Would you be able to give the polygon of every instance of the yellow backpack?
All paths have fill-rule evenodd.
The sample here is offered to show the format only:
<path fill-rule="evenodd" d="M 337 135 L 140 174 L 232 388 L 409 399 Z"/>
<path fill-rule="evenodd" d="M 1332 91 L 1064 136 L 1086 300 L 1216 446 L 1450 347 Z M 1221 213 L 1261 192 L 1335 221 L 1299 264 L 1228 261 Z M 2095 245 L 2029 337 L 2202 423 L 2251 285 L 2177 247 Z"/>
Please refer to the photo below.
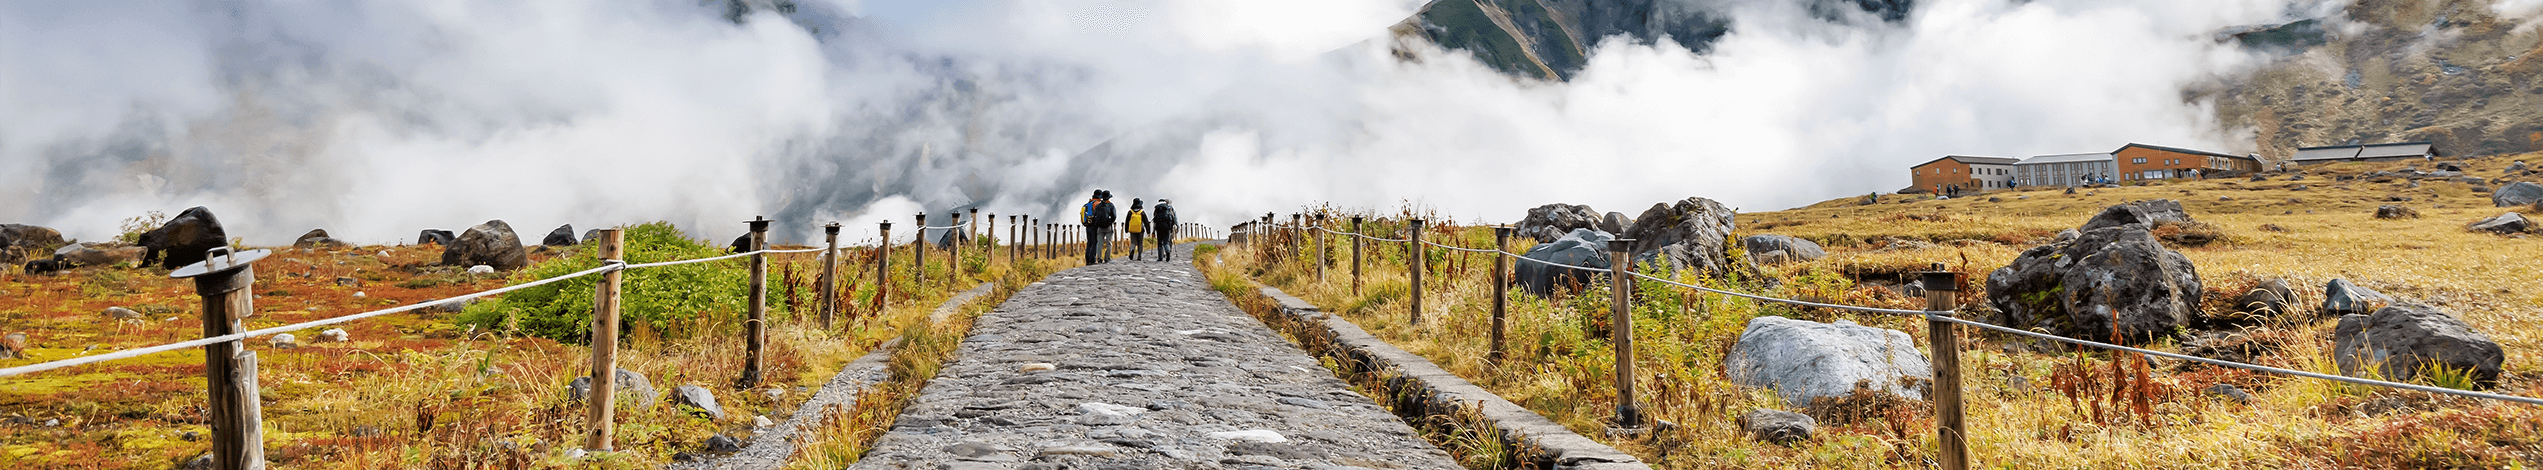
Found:
<path fill-rule="evenodd" d="M 1129 211 L 1125 229 L 1129 233 L 1143 233 L 1145 219 L 1144 211 L 1135 209 Z"/>

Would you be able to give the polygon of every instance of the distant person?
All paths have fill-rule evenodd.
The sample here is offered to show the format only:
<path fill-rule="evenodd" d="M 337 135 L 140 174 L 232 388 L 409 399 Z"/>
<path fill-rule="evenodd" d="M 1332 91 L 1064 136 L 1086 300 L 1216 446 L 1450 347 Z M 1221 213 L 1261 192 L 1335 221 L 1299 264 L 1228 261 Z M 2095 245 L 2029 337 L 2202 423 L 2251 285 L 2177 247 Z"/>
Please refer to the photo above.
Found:
<path fill-rule="evenodd" d="M 1116 208 L 1110 201 L 1111 194 L 1108 190 L 1097 189 L 1081 210 L 1081 223 L 1086 230 L 1085 263 L 1090 265 L 1109 261 L 1109 249 L 1106 245 L 1116 216 Z"/>
<path fill-rule="evenodd" d="M 1127 234 L 1130 240 L 1129 259 L 1136 261 L 1141 259 L 1141 254 L 1144 248 L 1144 237 L 1147 221 L 1143 200 L 1135 197 L 1123 223 L 1123 232 Z"/>
<path fill-rule="evenodd" d="M 1153 211 L 1149 225 L 1155 233 L 1156 257 L 1158 261 L 1170 261 L 1174 242 L 1174 232 L 1178 222 L 1169 199 L 1161 198 Z"/>

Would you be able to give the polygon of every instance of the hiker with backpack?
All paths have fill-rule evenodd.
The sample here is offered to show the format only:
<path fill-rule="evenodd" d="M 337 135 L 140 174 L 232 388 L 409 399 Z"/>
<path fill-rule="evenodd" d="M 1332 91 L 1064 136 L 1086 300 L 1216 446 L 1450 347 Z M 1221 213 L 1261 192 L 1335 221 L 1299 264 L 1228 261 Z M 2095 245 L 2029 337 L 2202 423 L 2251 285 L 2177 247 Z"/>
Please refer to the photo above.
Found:
<path fill-rule="evenodd" d="M 1085 245 L 1085 263 L 1091 265 L 1109 261 L 1109 248 L 1107 244 L 1116 215 L 1116 207 L 1110 202 L 1111 192 L 1099 189 L 1094 191 L 1093 196 L 1081 209 L 1081 223 L 1086 230 Z"/>
<path fill-rule="evenodd" d="M 1147 215 L 1143 208 L 1144 201 L 1135 197 L 1123 223 L 1123 232 L 1129 236 L 1129 259 L 1136 261 L 1141 259 L 1141 253 L 1144 248 L 1144 234 L 1147 223 Z"/>
<path fill-rule="evenodd" d="M 1177 225 L 1178 221 L 1171 205 L 1170 200 L 1161 198 L 1151 214 L 1151 220 L 1148 225 L 1155 234 L 1156 252 L 1157 261 L 1170 261 L 1174 242 L 1174 229 Z"/>

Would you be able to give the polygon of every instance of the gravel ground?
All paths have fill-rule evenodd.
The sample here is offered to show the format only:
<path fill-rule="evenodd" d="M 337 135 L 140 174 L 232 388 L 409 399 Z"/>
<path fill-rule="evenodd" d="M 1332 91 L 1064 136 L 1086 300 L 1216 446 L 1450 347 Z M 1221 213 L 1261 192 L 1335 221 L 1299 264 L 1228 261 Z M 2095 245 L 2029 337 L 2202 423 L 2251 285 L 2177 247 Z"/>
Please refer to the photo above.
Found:
<path fill-rule="evenodd" d="M 1187 244 L 1174 262 L 1119 261 L 1064 271 L 1026 289 L 980 319 L 951 362 L 854 469 L 1208 469 L 1459 468 L 1451 458 L 1390 413 L 1354 391 L 1315 360 L 1210 289 L 1189 260 Z"/>

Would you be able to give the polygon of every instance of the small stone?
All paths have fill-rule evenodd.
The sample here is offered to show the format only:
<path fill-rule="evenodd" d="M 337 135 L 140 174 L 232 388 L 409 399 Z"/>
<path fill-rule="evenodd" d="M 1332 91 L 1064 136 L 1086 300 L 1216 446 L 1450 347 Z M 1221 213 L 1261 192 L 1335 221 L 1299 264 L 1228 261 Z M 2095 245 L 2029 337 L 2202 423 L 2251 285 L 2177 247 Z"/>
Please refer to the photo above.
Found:
<path fill-rule="evenodd" d="M 705 442 L 706 450 L 713 453 L 729 453 L 741 451 L 741 443 L 737 439 L 720 434 L 709 437 Z"/>
<path fill-rule="evenodd" d="M 1329 409 L 1331 405 L 1321 401 L 1309 399 L 1290 397 L 1284 397 L 1277 400 L 1281 403 L 1308 408 L 1321 409 Z"/>
<path fill-rule="evenodd" d="M 1243 430 L 1239 431 L 1210 432 L 1205 436 L 1213 439 L 1246 441 L 1270 443 L 1283 443 L 1289 440 L 1276 431 L 1267 430 Z"/>
<path fill-rule="evenodd" d="M 320 332 L 321 337 L 325 338 L 331 342 L 349 342 L 349 333 L 340 328 L 331 328 Z"/>
<path fill-rule="evenodd" d="M 337 277 L 334 281 L 338 286 L 358 287 L 362 284 L 359 279 L 351 277 Z"/>
<path fill-rule="evenodd" d="M 25 358 L 25 352 L 28 348 L 26 334 L 21 333 L 11 333 L 0 337 L 0 358 Z"/>
<path fill-rule="evenodd" d="M 181 467 L 186 470 L 210 470 L 214 464 L 212 457 L 207 453 L 188 461 Z"/>
<path fill-rule="evenodd" d="M 2206 389 L 2208 393 L 2229 399 L 2238 404 L 2249 404 L 2251 400 L 2251 396 L 2246 392 L 2233 385 L 2229 384 L 2220 383 L 2212 386 Z"/>
<path fill-rule="evenodd" d="M 765 428 L 773 426 L 774 422 L 765 416 L 754 416 L 753 421 L 754 428 Z"/>
<path fill-rule="evenodd" d="M 1021 373 L 1033 373 L 1051 371 L 1056 369 L 1055 365 L 1048 363 L 1028 363 L 1019 367 L 1018 370 Z"/>
<path fill-rule="evenodd" d="M 199 441 L 201 435 L 195 431 L 187 431 L 180 436 L 181 440 L 189 442 Z"/>
<path fill-rule="evenodd" d="M 282 349 L 288 349 L 297 347 L 296 338 L 293 334 L 286 333 L 276 335 L 269 340 L 269 345 L 275 348 Z"/>
<path fill-rule="evenodd" d="M 472 274 L 492 274 L 496 272 L 495 268 L 489 265 L 475 265 L 467 268 L 467 273 Z"/>
<path fill-rule="evenodd" d="M 367 298 L 367 294 L 364 292 L 358 291 L 351 296 L 357 298 Z"/>
<path fill-rule="evenodd" d="M 105 315 L 117 320 L 137 320 L 142 318 L 141 314 L 132 310 L 119 306 L 117 307 L 110 307 L 104 311 Z"/>
<path fill-rule="evenodd" d="M 1078 407 L 1083 414 L 1092 415 L 1134 416 L 1148 411 L 1143 408 L 1097 402 L 1081 403 Z"/>
<path fill-rule="evenodd" d="M 581 448 L 568 448 L 563 455 L 565 459 L 578 460 L 583 458 L 589 454 L 589 452 Z"/>
<path fill-rule="evenodd" d="M 977 458 L 1005 452 L 1012 452 L 1016 450 L 1006 446 L 986 442 L 966 440 L 942 449 L 947 453 L 966 458 Z"/>
<path fill-rule="evenodd" d="M 1810 416 L 1788 411 L 1761 409 L 1748 412 L 1737 419 L 1739 425 L 1752 439 L 1788 446 L 1798 442 L 1809 440 L 1817 422 Z"/>
<path fill-rule="evenodd" d="M 1116 457 L 1120 455 L 1119 448 L 1108 445 L 1074 445 L 1044 448 L 1040 450 L 1034 458 L 1036 460 L 1045 460 L 1050 457 L 1071 455 L 1095 457 Z"/>

